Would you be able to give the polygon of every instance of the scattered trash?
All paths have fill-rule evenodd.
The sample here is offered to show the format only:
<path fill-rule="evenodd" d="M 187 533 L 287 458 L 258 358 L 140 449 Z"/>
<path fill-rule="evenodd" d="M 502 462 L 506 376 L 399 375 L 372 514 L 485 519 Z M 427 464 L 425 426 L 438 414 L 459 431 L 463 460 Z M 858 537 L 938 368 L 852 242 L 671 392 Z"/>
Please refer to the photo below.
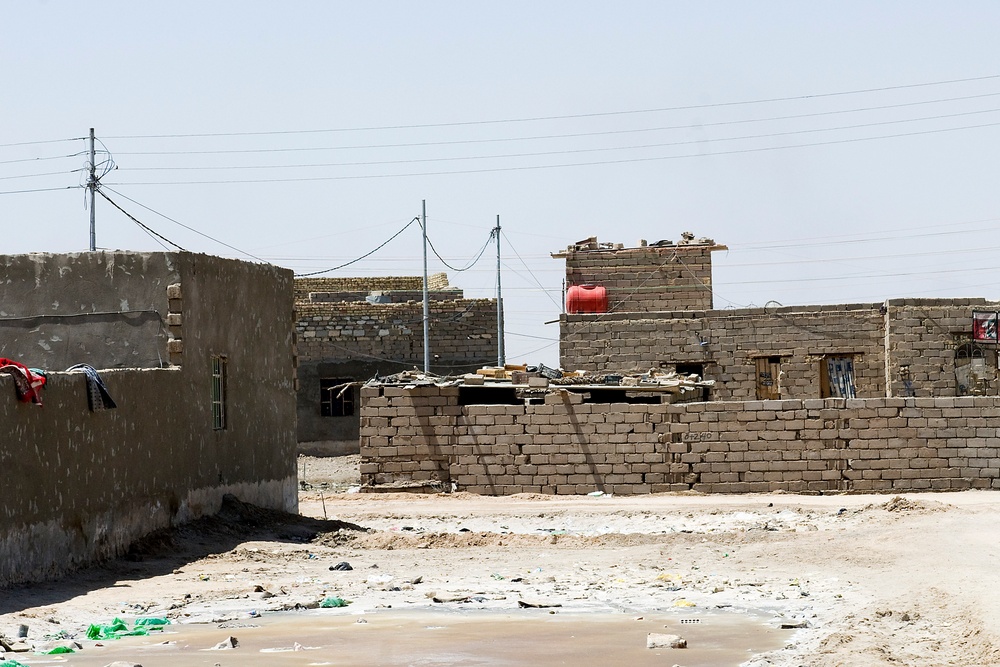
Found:
<path fill-rule="evenodd" d="M 217 644 L 208 650 L 219 650 L 234 649 L 238 647 L 239 643 L 236 637 L 230 636 L 225 640 Z"/>
<path fill-rule="evenodd" d="M 170 622 L 166 619 L 136 619 L 136 623 L 132 629 L 120 619 L 116 617 L 110 625 L 91 624 L 86 631 L 87 638 L 93 640 L 111 640 L 129 636 L 147 636 L 150 630 L 162 630 L 164 625 Z M 151 623 L 150 620 L 165 621 L 160 623 Z"/>
<path fill-rule="evenodd" d="M 779 623 L 779 627 L 782 629 L 795 629 L 808 628 L 809 626 L 808 621 L 804 620 L 784 620 Z"/>
<path fill-rule="evenodd" d="M 562 607 L 561 603 L 554 603 L 542 601 L 527 601 L 522 599 L 517 601 L 520 608 L 545 608 Z"/>
<path fill-rule="evenodd" d="M 436 603 L 463 602 L 468 602 L 471 597 L 467 594 L 446 594 L 438 595 L 436 594 L 432 596 L 432 601 Z"/>
<path fill-rule="evenodd" d="M 491 578 L 495 580 L 504 580 L 505 578 L 504 576 L 498 573 L 493 573 L 492 575 L 491 573 Z"/>
<path fill-rule="evenodd" d="M 696 605 L 695 603 L 683 598 L 674 601 L 673 606 L 678 607 L 695 607 Z"/>
<path fill-rule="evenodd" d="M 319 606 L 322 608 L 339 608 L 348 606 L 352 602 L 339 597 L 326 597 L 320 602 Z"/>
<path fill-rule="evenodd" d="M 687 648 L 687 640 L 678 635 L 654 633 L 647 634 L 647 648 L 651 649 L 658 648 L 667 648 L 682 649 Z"/>
<path fill-rule="evenodd" d="M 354 569 L 347 561 L 342 561 L 338 563 L 329 567 L 329 571 L 350 571 Z"/>

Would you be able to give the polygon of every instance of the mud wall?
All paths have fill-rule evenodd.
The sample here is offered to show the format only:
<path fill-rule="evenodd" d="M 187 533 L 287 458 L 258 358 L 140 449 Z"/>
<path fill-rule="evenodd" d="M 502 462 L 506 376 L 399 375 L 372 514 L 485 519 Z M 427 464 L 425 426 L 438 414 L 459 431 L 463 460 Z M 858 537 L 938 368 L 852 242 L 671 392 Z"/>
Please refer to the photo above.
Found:
<path fill-rule="evenodd" d="M 293 511 L 297 509 L 294 426 L 292 277 L 288 270 L 187 253 L 153 255 L 148 265 L 172 266 L 170 290 L 158 281 L 155 286 L 173 317 L 171 326 L 180 336 L 169 339 L 173 368 L 102 370 L 101 375 L 118 406 L 115 410 L 90 412 L 84 375 L 50 372 L 41 407 L 17 402 L 12 378 L 0 375 L 0 469 L 4 469 L 4 484 L 0 486 L 0 585 L 52 577 L 74 567 L 122 553 L 136 539 L 154 530 L 218 511 L 225 493 L 262 506 Z M 49 260 L 86 276 L 91 293 L 116 292 L 118 299 L 136 298 L 86 252 L 83 257 L 60 255 Z M 226 358 L 226 428 L 213 428 L 211 358 Z M 58 282 L 37 284 L 38 292 L 52 291 L 37 302 L 67 298 Z M 74 360 L 101 366 L 101 355 Z M 25 360 L 33 366 L 46 366 L 44 357 Z M 99 335 L 88 320 L 84 327 L 88 335 Z M 0 285 L 2 303 L 12 301 Z"/>
<path fill-rule="evenodd" d="M 1000 487 L 1000 399 L 989 397 L 842 399 L 823 399 L 665 404 L 586 403 L 586 394 L 567 392 L 548 393 L 543 405 L 461 405 L 459 388 L 375 386 L 362 388 L 362 478 L 365 490 L 379 490 L 424 481 L 490 496 L 519 493 L 578 494 L 598 491 L 623 495 L 688 490 L 713 493 L 788 492 L 859 492 L 949 490 Z"/>

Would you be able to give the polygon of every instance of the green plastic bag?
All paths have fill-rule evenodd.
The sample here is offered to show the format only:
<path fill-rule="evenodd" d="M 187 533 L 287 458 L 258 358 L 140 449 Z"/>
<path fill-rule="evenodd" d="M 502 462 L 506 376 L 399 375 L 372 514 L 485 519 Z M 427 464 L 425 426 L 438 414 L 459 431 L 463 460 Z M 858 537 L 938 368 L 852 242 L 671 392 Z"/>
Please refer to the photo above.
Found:
<path fill-rule="evenodd" d="M 134 626 L 138 628 L 141 626 L 149 627 L 149 629 L 154 629 L 154 627 L 168 625 L 172 622 L 168 618 L 160 617 L 141 617 L 135 619 Z"/>
<path fill-rule="evenodd" d="M 28 667 L 28 666 L 14 660 L 7 659 L 9 660 L 4 660 L 0 661 L 0 667 Z"/>
<path fill-rule="evenodd" d="M 47 651 L 39 652 L 40 654 L 45 655 L 50 655 L 71 653 L 75 653 L 75 650 L 71 648 L 63 646 L 59 646 Z"/>
<path fill-rule="evenodd" d="M 339 597 L 326 597 L 320 604 L 320 608 L 334 608 L 345 607 L 352 603 Z"/>

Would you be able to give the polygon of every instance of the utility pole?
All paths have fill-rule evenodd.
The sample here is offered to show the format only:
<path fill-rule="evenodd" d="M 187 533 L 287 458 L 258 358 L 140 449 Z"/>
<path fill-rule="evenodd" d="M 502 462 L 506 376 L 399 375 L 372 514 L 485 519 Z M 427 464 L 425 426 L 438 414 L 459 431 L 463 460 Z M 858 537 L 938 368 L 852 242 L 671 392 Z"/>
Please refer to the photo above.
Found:
<path fill-rule="evenodd" d="M 427 248 L 426 200 L 422 200 L 422 206 L 421 225 L 423 236 L 423 330 L 424 356 L 424 373 L 430 373 L 429 319 L 428 269 Z"/>
<path fill-rule="evenodd" d="M 90 128 L 89 139 L 89 177 L 87 187 L 89 189 L 90 199 L 90 251 L 96 251 L 96 221 L 95 198 L 97 183 L 96 174 L 95 132 L 94 128 Z"/>
<path fill-rule="evenodd" d="M 497 222 L 494 232 L 496 240 L 497 264 L 497 316 L 498 338 L 498 367 L 503 368 L 505 363 L 504 322 L 503 304 L 501 288 L 501 235 L 500 216 L 497 214 Z"/>

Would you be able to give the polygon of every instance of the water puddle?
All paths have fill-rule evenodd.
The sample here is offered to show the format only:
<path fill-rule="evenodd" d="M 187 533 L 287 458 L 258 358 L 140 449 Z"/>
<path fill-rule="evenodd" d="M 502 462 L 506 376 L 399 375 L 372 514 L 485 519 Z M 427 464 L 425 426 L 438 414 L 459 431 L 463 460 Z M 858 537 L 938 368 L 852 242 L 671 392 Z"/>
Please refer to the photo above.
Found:
<path fill-rule="evenodd" d="M 483 666 L 568 665 L 579 666 L 621 664 L 633 666 L 682 664 L 686 667 L 733 667 L 764 651 L 780 648 L 793 631 L 778 629 L 756 616 L 721 612 L 645 614 L 641 619 L 624 614 L 562 611 L 553 615 L 543 608 L 509 612 L 434 609 L 417 611 L 380 610 L 361 614 L 339 609 L 271 614 L 264 617 L 219 624 L 171 625 L 166 633 L 107 642 L 102 647 L 86 641 L 83 652 L 60 656 L 16 656 L 26 665 L 69 665 L 73 667 L 101 667 L 119 659 L 150 667 L 235 666 L 273 666 L 382 665 L 387 666 L 464 665 Z M 646 649 L 647 633 L 679 634 L 689 642 L 686 649 Z M 211 649 L 231 636 L 239 640 L 236 649 Z"/>

